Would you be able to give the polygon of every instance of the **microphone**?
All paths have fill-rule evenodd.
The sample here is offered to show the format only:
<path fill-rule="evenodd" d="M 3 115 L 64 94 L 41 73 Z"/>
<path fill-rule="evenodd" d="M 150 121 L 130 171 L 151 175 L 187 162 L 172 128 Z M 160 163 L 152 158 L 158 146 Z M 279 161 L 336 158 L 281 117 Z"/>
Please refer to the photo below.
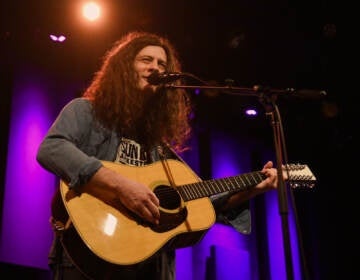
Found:
<path fill-rule="evenodd" d="M 173 82 L 183 77 L 184 75 L 183 73 L 175 72 L 169 72 L 159 73 L 159 71 L 153 71 L 147 78 L 148 82 L 152 85 L 166 84 L 167 83 Z"/>

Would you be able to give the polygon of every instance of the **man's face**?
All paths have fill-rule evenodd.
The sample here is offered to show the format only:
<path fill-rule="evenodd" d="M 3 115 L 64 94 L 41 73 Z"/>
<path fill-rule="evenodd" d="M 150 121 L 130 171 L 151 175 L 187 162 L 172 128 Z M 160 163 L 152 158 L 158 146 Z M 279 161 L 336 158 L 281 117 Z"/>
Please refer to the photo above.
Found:
<path fill-rule="evenodd" d="M 156 46 L 151 46 L 151 45 L 143 48 L 136 56 L 134 62 L 134 69 L 136 74 L 138 78 L 138 85 L 139 89 L 143 89 L 146 87 L 151 87 L 155 90 L 156 86 L 148 83 L 147 77 L 154 71 L 159 71 L 160 73 L 165 72 L 167 64 L 167 57 L 165 51 L 162 47 Z"/>

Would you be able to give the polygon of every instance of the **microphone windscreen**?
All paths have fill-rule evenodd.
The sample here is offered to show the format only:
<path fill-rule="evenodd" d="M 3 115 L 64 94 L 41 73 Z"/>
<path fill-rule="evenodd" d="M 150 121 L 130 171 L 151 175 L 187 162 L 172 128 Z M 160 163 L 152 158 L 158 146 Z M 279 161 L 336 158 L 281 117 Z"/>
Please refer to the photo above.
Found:
<path fill-rule="evenodd" d="M 147 79 L 150 84 L 154 85 L 158 85 L 160 84 L 162 79 L 161 79 L 159 71 L 156 70 L 154 71 L 149 75 Z"/>

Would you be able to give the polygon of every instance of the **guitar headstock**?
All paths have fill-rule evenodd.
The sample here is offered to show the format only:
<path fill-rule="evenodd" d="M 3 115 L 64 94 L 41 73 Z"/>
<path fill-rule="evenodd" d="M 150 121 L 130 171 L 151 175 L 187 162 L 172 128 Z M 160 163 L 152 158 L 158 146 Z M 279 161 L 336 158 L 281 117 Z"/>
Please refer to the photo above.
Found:
<path fill-rule="evenodd" d="M 293 188 L 312 188 L 315 186 L 316 178 L 312 172 L 306 164 L 288 164 L 284 165 L 284 171 L 286 175 L 287 173 L 289 185 Z"/>

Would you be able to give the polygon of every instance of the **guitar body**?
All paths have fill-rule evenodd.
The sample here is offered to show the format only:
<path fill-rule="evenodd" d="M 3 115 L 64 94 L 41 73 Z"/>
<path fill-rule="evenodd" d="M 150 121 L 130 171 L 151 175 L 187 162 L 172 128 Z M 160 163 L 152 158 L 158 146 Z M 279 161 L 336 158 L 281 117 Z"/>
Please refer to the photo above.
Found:
<path fill-rule="evenodd" d="M 152 260 L 153 256 L 162 249 L 173 249 L 190 246 L 200 241 L 206 232 L 215 222 L 215 212 L 209 196 L 230 191 L 245 191 L 261 182 L 267 176 L 258 171 L 220 179 L 203 181 L 186 165 L 179 161 L 170 159 L 153 163 L 142 167 L 127 166 L 118 163 L 103 161 L 103 165 L 128 178 L 142 183 L 153 191 L 160 201 L 160 221 L 159 225 L 148 224 L 127 210 L 118 199 L 105 192 L 95 193 L 95 189 L 90 185 L 86 185 L 80 194 L 74 191 L 62 180 L 53 200 L 52 207 L 53 217 L 62 224 L 66 224 L 60 236 L 64 248 L 73 262 L 84 274 L 93 279 L 133 279 L 137 267 Z M 316 179 L 308 167 L 300 164 L 286 164 L 286 175 L 292 188 L 313 187 Z"/>
<path fill-rule="evenodd" d="M 135 279 L 134 275 L 136 272 L 136 265 L 130 266 L 123 266 L 117 265 L 107 262 L 99 257 L 91 251 L 89 247 L 83 241 L 74 227 L 71 226 L 63 232 L 60 239 L 64 249 L 72 261 L 73 264 L 77 267 L 79 271 L 91 279 L 105 279 L 109 280 L 124 279 Z"/>
<path fill-rule="evenodd" d="M 67 184 L 61 181 L 60 186 L 61 197 L 72 224 L 64 233 L 63 242 L 65 248 L 76 264 L 78 259 L 82 262 L 89 262 L 92 267 L 118 266 L 131 266 L 151 258 L 157 252 L 164 247 L 177 248 L 190 246 L 198 242 L 215 221 L 215 213 L 210 199 L 206 197 L 184 202 L 170 183 L 162 163 L 158 162 L 141 167 L 136 167 L 103 161 L 105 166 L 129 178 L 142 183 L 157 193 L 170 193 L 170 197 L 160 196 L 160 209 L 161 215 L 160 224 L 156 226 L 148 225 L 127 211 L 115 197 L 108 197 L 104 199 L 100 199 L 86 192 L 79 194 L 68 188 Z M 171 173 L 172 179 L 177 186 L 201 181 L 196 174 L 184 164 L 176 160 L 166 160 L 167 164 Z M 79 243 L 83 243 L 82 250 L 78 251 L 70 251 L 79 246 Z M 87 251 L 87 257 L 83 256 L 84 251 Z M 70 242 L 76 242 L 73 247 Z M 90 268 L 87 263 L 86 269 Z"/>

